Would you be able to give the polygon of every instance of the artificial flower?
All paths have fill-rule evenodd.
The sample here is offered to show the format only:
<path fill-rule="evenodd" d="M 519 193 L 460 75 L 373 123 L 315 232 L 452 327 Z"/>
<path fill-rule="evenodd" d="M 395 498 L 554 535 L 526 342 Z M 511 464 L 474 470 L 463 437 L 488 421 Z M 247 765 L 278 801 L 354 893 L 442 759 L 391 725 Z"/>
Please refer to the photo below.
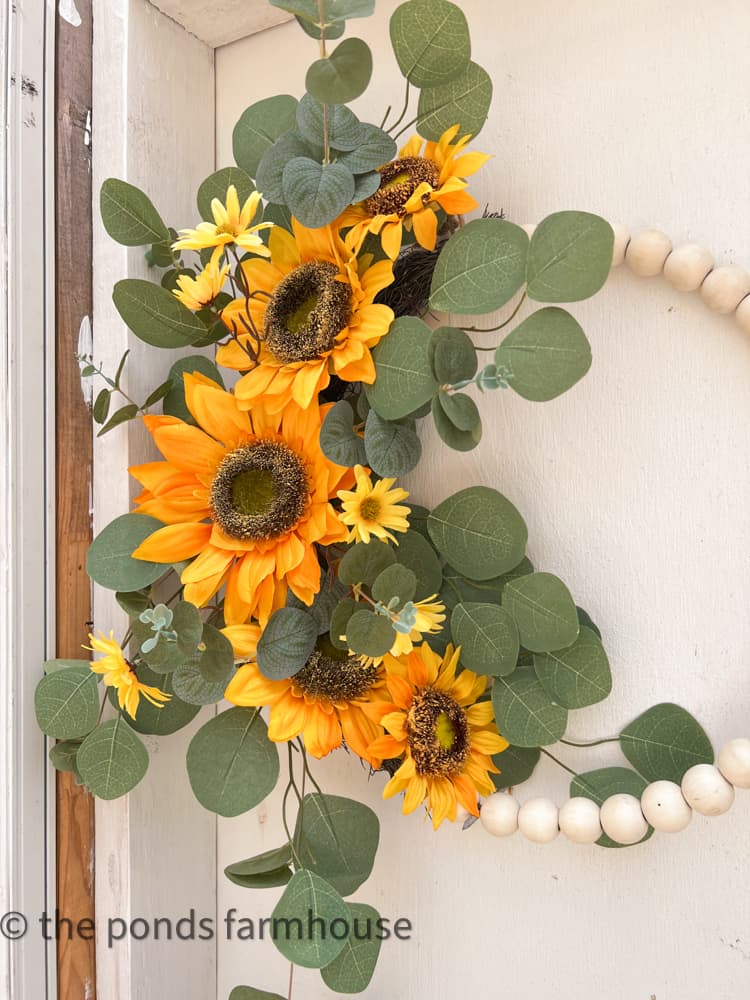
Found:
<path fill-rule="evenodd" d="M 184 376 L 186 404 L 198 426 L 190 425 L 175 417 L 146 415 L 143 419 L 165 461 L 147 463 L 129 470 L 146 489 L 137 499 L 137 511 L 152 515 L 167 525 L 151 534 L 134 552 L 132 557 L 159 563 L 191 562 L 181 573 L 185 599 L 201 608 L 226 584 L 224 615 L 227 625 L 242 625 L 253 616 L 264 626 L 273 611 L 284 604 L 288 588 L 308 606 L 320 588 L 321 573 L 315 546 L 342 541 L 346 533 L 330 501 L 335 498 L 338 488 L 351 482 L 351 471 L 329 461 L 318 448 L 320 428 L 328 406 L 270 414 L 257 405 L 251 414 L 239 408 L 233 395 L 198 373 Z"/>
<path fill-rule="evenodd" d="M 462 152 L 472 137 L 466 134 L 455 141 L 461 126 L 455 125 L 445 131 L 438 142 L 426 142 L 418 135 L 413 136 L 399 152 L 399 158 L 379 168 L 381 179 L 380 188 L 367 199 L 345 210 L 338 220 L 340 229 L 349 228 L 345 244 L 358 251 L 368 233 L 379 235 L 385 252 L 392 261 L 397 257 L 403 240 L 403 228 L 413 230 L 417 242 L 431 252 L 436 246 L 438 224 L 437 211 L 442 208 L 448 215 L 460 215 L 478 208 L 478 203 L 466 190 L 466 178 L 476 173 L 490 157 L 480 152 L 468 153 Z"/>
<path fill-rule="evenodd" d="M 179 275 L 176 280 L 178 288 L 173 290 L 173 294 L 184 305 L 193 311 L 197 311 L 212 303 L 222 290 L 230 269 L 228 263 L 220 268 L 218 260 L 222 252 L 221 248 L 217 248 L 207 266 L 194 278 L 186 274 Z"/>
<path fill-rule="evenodd" d="M 370 745 L 368 752 L 383 759 L 402 759 L 401 763 L 384 789 L 383 796 L 388 799 L 404 791 L 403 814 L 409 814 L 424 802 L 436 830 L 445 819 L 454 821 L 458 803 L 473 815 L 478 816 L 478 795 L 492 795 L 494 786 L 489 774 L 499 772 L 491 757 L 507 748 L 508 742 L 498 734 L 491 701 L 477 701 L 486 690 L 488 679 L 465 669 L 456 675 L 460 650 L 449 645 L 442 658 L 425 643 L 404 657 L 385 656 L 386 681 L 391 701 L 379 703 L 374 700 L 367 707 L 368 717 L 384 726 L 386 733 Z"/>
<path fill-rule="evenodd" d="M 409 496 L 408 492 L 401 488 L 392 489 L 395 478 L 382 478 L 374 486 L 367 470 L 360 465 L 355 465 L 354 470 L 356 481 L 355 491 L 339 491 L 338 496 L 342 503 L 343 512 L 339 515 L 343 524 L 350 528 L 347 541 L 361 541 L 368 544 L 371 535 L 383 541 L 388 540 L 399 544 L 392 531 L 405 532 L 409 527 L 407 517 L 411 509 L 398 503 Z"/>
<path fill-rule="evenodd" d="M 250 409 L 260 402 L 268 412 L 277 412 L 289 404 L 290 399 L 303 409 L 311 405 L 328 385 L 332 374 L 347 382 L 374 382 L 375 370 L 370 351 L 388 331 L 395 315 L 389 307 L 373 302 L 377 294 L 394 280 L 390 260 L 372 264 L 369 258 L 360 259 L 345 246 L 334 227 L 308 229 L 292 219 L 293 235 L 277 225 L 269 236 L 270 260 L 244 260 L 242 270 L 248 296 L 239 298 L 222 310 L 222 318 L 235 338 L 218 349 L 217 361 L 226 367 L 247 372 L 235 387 L 239 406 Z M 250 341 L 259 346 L 257 360 L 251 360 L 243 347 Z"/>
<path fill-rule="evenodd" d="M 348 651 L 339 651 L 323 639 L 300 671 L 288 679 L 272 680 L 263 675 L 254 661 L 241 666 L 229 684 L 224 697 L 231 703 L 243 706 L 270 706 L 268 733 L 270 739 L 277 742 L 289 741 L 301 735 L 309 753 L 318 758 L 325 756 L 343 743 L 377 769 L 383 761 L 367 749 L 384 730 L 370 719 L 362 708 L 370 698 L 381 699 L 389 696 L 384 683 L 384 671 L 380 665 Z"/>
<path fill-rule="evenodd" d="M 434 594 L 420 602 L 407 602 L 398 614 L 398 620 L 394 624 L 396 638 L 389 652 L 394 657 L 411 653 L 415 643 L 421 642 L 423 635 L 436 633 L 442 631 L 442 624 L 445 620 L 445 605 L 434 599 L 438 596 Z"/>
<path fill-rule="evenodd" d="M 110 632 L 109 639 L 101 631 L 97 637 L 89 633 L 90 647 L 84 647 L 105 655 L 91 663 L 92 672 L 103 675 L 105 685 L 117 689 L 119 707 L 126 711 L 131 718 L 135 718 L 140 699 L 144 698 L 155 707 L 161 709 L 173 696 L 155 687 L 142 684 L 137 677 L 137 668 L 126 657 L 121 647 L 114 638 L 114 633 Z"/>
<path fill-rule="evenodd" d="M 180 230 L 180 237 L 173 245 L 174 250 L 193 250 L 198 251 L 212 247 L 222 247 L 233 244 L 245 251 L 250 251 L 261 256 L 268 256 L 269 252 L 258 233 L 263 230 L 272 228 L 272 223 L 261 223 L 251 225 L 261 201 L 261 193 L 253 191 L 241 207 L 237 191 L 234 185 L 230 185 L 227 192 L 225 205 L 217 198 L 212 199 L 211 207 L 214 223 L 206 221 L 200 223 L 196 229 Z"/>

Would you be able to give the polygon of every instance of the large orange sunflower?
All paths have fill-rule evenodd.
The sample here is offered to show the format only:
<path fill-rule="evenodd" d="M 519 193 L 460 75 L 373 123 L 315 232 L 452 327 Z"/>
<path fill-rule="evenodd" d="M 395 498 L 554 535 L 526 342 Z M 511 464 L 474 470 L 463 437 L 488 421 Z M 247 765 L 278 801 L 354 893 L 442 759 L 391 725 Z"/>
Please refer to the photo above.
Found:
<path fill-rule="evenodd" d="M 404 228 L 412 230 L 418 243 L 427 250 L 435 250 L 438 226 L 437 211 L 442 208 L 449 215 L 460 215 L 476 209 L 479 203 L 467 192 L 466 178 L 477 172 L 490 157 L 480 152 L 462 153 L 471 138 L 468 134 L 454 142 L 461 126 L 455 125 L 445 131 L 438 142 L 426 142 L 418 135 L 413 136 L 399 152 L 399 158 L 379 168 L 382 179 L 378 190 L 367 199 L 345 210 L 336 223 L 342 230 L 351 227 L 345 238 L 346 246 L 357 252 L 369 232 L 380 236 L 384 251 L 392 261 L 397 257 L 401 246 Z"/>
<path fill-rule="evenodd" d="M 269 235 L 270 260 L 248 259 L 241 266 L 250 297 L 237 299 L 223 310 L 222 318 L 236 338 L 218 349 L 217 360 L 221 365 L 246 373 L 235 388 L 238 404 L 246 410 L 261 402 L 269 413 L 280 411 L 292 398 L 301 408 L 309 407 L 330 381 L 331 372 L 346 381 L 374 382 L 375 370 L 370 351 L 387 332 L 395 315 L 389 307 L 373 302 L 378 292 L 393 282 L 392 266 L 389 260 L 370 265 L 346 247 L 333 227 L 310 230 L 293 220 L 293 235 L 277 225 Z M 253 340 L 248 328 L 256 330 L 261 343 L 256 365 L 242 347 Z"/>
<path fill-rule="evenodd" d="M 279 416 L 254 406 L 252 414 L 240 409 L 234 396 L 198 373 L 184 376 L 186 404 L 198 424 L 197 428 L 171 416 L 144 416 L 144 421 L 166 461 L 147 463 L 129 471 L 146 488 L 137 501 L 137 510 L 166 522 L 134 551 L 133 557 L 166 564 L 192 560 L 182 573 L 185 599 L 201 607 L 226 584 L 224 615 L 227 625 L 242 624 L 253 616 L 264 626 L 273 610 L 284 604 L 288 587 L 308 606 L 320 588 L 320 571 L 315 544 L 326 545 L 345 539 L 347 531 L 330 503 L 339 488 L 352 482 L 352 471 L 333 464 L 321 453 L 318 440 L 321 424 L 328 407 L 314 406 L 305 411 L 294 408 Z"/>
<path fill-rule="evenodd" d="M 370 744 L 369 752 L 384 759 L 404 758 L 383 791 L 384 799 L 404 791 L 403 814 L 411 813 L 424 801 L 436 830 L 444 819 L 455 820 L 458 803 L 474 816 L 479 815 L 477 795 L 490 795 L 495 789 L 488 772 L 499 773 L 490 757 L 507 748 L 508 742 L 498 734 L 490 701 L 476 701 L 485 692 L 488 679 L 465 669 L 456 675 L 460 649 L 448 648 L 443 659 L 425 643 L 407 655 L 396 658 L 388 654 L 383 658 L 391 702 L 379 703 L 373 700 L 366 710 L 370 718 L 384 726 L 387 733 Z"/>
<path fill-rule="evenodd" d="M 302 734 L 307 750 L 319 759 L 344 743 L 354 752 L 377 769 L 383 760 L 368 749 L 384 730 L 371 720 L 363 709 L 368 699 L 382 699 L 388 696 L 383 667 L 355 654 L 337 650 L 329 643 L 322 641 L 299 673 L 285 680 L 270 680 L 263 675 L 254 661 L 240 667 L 225 692 L 225 698 L 232 703 L 243 706 L 270 706 L 268 734 L 272 741 L 285 742 Z"/>

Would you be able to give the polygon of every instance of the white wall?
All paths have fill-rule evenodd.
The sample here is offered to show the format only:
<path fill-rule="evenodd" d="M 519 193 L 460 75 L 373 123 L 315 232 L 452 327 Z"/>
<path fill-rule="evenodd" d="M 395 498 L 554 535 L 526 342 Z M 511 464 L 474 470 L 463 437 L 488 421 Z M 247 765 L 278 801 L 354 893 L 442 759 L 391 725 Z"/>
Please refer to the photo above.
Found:
<path fill-rule="evenodd" d="M 486 438 L 469 456 L 450 452 L 426 433 L 427 457 L 411 481 L 416 499 L 433 504 L 470 481 L 496 486 L 518 505 L 530 526 L 530 554 L 537 567 L 561 574 L 603 630 L 615 674 L 615 692 L 605 704 L 573 714 L 572 738 L 610 735 L 656 701 L 676 701 L 699 716 L 716 744 L 750 731 L 748 592 L 750 588 L 750 344 L 729 321 L 710 315 L 696 297 L 673 294 L 661 280 L 644 281 L 622 271 L 596 300 L 573 308 L 593 342 L 594 366 L 582 385 L 551 404 L 533 404 L 507 393 L 482 400 Z M 458 996 L 593 1000 L 740 1000 L 750 992 L 750 795 L 719 821 L 696 818 L 687 832 L 623 852 L 490 839 L 481 829 L 432 831 L 418 816 L 402 819 L 396 802 L 381 803 L 382 775 L 368 782 L 356 761 L 339 755 L 316 769 L 326 789 L 360 798 L 378 809 L 384 830 L 374 876 L 357 895 L 390 916 L 409 916 L 416 928 L 413 942 L 386 946 L 368 996 L 442 1000 Z M 473 30 L 475 59 L 491 70 L 497 90 L 491 118 L 475 146 L 496 156 L 472 186 L 479 200 L 523 223 L 563 208 L 590 209 L 634 228 L 656 224 L 678 241 L 695 240 L 711 247 L 720 262 L 750 263 L 748 7 L 744 0 L 632 0 L 627 4 L 590 0 L 462 1 Z M 292 23 L 217 50 L 217 166 L 231 163 L 231 128 L 245 105 L 276 92 L 302 93 L 305 68 L 316 55 L 314 44 Z M 220 946 L 218 997 L 240 981 L 284 993 L 288 968 L 272 948 L 258 944 Z M 388 45 L 387 22 L 396 0 L 379 0 L 375 20 L 355 23 L 376 49 L 376 81 L 357 111 L 379 122 L 386 103 L 400 104 L 402 88 Z M 281 842 L 276 799 L 252 814 L 219 824 L 218 866 Z M 248 916 L 269 915 L 279 892 L 245 893 L 220 879 L 218 912 L 235 905 Z M 583 770 L 619 760 L 612 746 L 575 754 L 563 746 L 559 755 Z M 329 996 L 316 974 L 298 970 L 294 996 L 310 1000 Z M 532 785 L 563 801 L 567 776 L 549 765 Z"/>

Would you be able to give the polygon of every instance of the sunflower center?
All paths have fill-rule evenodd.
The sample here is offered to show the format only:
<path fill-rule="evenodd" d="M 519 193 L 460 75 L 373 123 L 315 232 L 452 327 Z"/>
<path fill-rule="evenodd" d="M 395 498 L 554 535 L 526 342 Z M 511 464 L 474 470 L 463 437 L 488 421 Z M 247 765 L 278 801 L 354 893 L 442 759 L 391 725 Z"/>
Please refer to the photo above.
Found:
<path fill-rule="evenodd" d="M 422 183 L 427 183 L 434 189 L 438 188 L 440 172 L 438 165 L 432 160 L 421 157 L 409 157 L 393 161 L 380 168 L 381 180 L 379 189 L 364 202 L 365 210 L 372 215 L 405 214 L 405 206 L 417 188 Z"/>
<path fill-rule="evenodd" d="M 470 746 L 468 724 L 464 709 L 447 694 L 432 688 L 425 688 L 416 695 L 408 715 L 407 724 L 410 748 L 418 773 L 425 776 L 450 776 L 460 772 L 469 754 Z"/>
<path fill-rule="evenodd" d="M 285 444 L 276 440 L 259 440 L 252 444 L 241 446 L 225 456 L 220 465 L 211 486 L 211 503 L 214 519 L 229 537 L 244 540 L 270 540 L 285 534 L 298 522 L 307 508 L 309 492 L 308 479 L 304 464 L 297 454 Z"/>
<path fill-rule="evenodd" d="M 372 496 L 367 496 L 362 502 L 360 506 L 360 516 L 363 520 L 371 522 L 376 522 L 381 514 L 382 508 L 381 502 L 376 498 Z"/>
<path fill-rule="evenodd" d="M 328 262 L 312 261 L 299 266 L 286 276 L 277 287 L 266 308 L 264 330 L 268 349 L 278 361 L 285 364 L 316 359 L 333 348 L 337 336 L 348 324 L 351 312 L 351 290 L 349 285 L 337 279 L 339 272 L 336 266 Z"/>
<path fill-rule="evenodd" d="M 324 647 L 314 651 L 303 668 L 294 676 L 293 681 L 303 694 L 316 699 L 329 702 L 350 701 L 364 696 L 373 685 L 377 677 L 378 667 L 357 656 L 353 656 L 337 650 L 329 643 L 319 643 Z"/>

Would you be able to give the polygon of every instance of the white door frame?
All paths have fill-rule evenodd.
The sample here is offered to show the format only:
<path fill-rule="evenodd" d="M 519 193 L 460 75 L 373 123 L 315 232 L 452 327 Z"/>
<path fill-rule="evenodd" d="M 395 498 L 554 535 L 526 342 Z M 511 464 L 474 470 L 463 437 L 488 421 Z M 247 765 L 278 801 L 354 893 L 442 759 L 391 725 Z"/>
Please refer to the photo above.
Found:
<path fill-rule="evenodd" d="M 17 941 L 0 936 L 0 994 L 10 1000 L 56 996 L 56 946 L 43 939 L 39 920 L 44 911 L 55 912 L 55 780 L 47 761 L 47 744 L 34 722 L 33 697 L 43 660 L 53 654 L 55 602 L 54 581 L 54 67 L 55 13 L 53 0 L 17 0 L 0 8 L 0 63 L 2 67 L 0 155 L 0 211 L 2 218 L 0 285 L 0 529 L 0 918 L 15 910 L 29 923 L 25 936 Z M 12 936 L 21 930 L 21 917 L 6 918 L 5 931 Z"/>

